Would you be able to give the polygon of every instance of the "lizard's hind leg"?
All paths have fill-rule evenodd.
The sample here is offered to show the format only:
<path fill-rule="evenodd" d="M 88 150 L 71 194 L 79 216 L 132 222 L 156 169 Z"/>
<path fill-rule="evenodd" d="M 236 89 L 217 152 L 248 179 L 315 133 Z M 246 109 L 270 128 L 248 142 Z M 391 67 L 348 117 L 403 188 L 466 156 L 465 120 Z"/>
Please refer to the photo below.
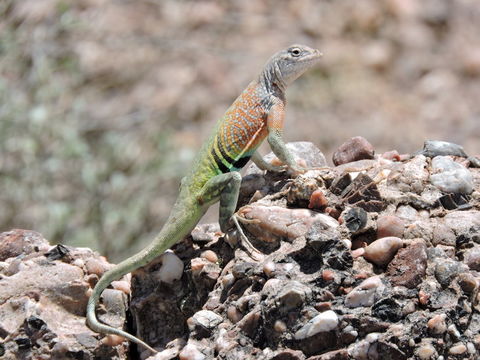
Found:
<path fill-rule="evenodd" d="M 233 223 L 237 230 L 243 246 L 254 260 L 259 260 L 264 256 L 251 244 L 240 225 L 235 212 L 238 200 L 240 187 L 242 178 L 239 172 L 234 171 L 229 173 L 218 175 L 210 179 L 204 186 L 200 197 L 205 201 L 215 201 L 219 197 L 219 222 L 221 231 L 227 234 L 227 232 Z"/>

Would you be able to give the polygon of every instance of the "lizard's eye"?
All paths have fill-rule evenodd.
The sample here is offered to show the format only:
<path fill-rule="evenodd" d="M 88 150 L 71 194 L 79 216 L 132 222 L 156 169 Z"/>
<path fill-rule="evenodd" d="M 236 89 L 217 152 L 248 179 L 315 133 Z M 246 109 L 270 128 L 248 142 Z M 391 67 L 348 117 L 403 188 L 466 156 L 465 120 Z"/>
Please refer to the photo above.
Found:
<path fill-rule="evenodd" d="M 290 54 L 291 54 L 295 57 L 296 57 L 300 56 L 301 52 L 302 51 L 298 48 L 294 48 L 290 49 Z"/>

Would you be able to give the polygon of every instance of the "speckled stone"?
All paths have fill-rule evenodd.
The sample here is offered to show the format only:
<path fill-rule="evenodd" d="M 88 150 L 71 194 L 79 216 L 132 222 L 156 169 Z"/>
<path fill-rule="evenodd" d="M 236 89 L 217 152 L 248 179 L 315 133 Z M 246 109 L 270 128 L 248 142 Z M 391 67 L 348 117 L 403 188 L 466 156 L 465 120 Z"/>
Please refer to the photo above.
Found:
<path fill-rule="evenodd" d="M 404 286 L 408 288 L 413 288 L 421 283 L 426 274 L 427 262 L 426 244 L 422 241 L 417 241 L 404 248 L 400 249 L 394 258 L 389 264 L 387 268 L 386 274 L 394 286 Z"/>

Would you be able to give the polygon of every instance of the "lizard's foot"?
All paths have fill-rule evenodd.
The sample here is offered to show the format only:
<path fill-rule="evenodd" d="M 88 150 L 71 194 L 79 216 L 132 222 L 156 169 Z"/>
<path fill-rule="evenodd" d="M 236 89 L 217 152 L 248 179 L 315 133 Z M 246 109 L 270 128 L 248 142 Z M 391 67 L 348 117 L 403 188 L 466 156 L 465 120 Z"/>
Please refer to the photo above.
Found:
<path fill-rule="evenodd" d="M 258 223 L 258 220 L 253 220 L 245 219 L 241 217 L 234 213 L 231 219 L 235 225 L 236 228 L 240 237 L 241 242 L 242 246 L 246 251 L 251 258 L 256 261 L 261 261 L 264 259 L 264 255 L 258 250 L 253 246 L 245 234 L 239 222 L 248 223 Z"/>

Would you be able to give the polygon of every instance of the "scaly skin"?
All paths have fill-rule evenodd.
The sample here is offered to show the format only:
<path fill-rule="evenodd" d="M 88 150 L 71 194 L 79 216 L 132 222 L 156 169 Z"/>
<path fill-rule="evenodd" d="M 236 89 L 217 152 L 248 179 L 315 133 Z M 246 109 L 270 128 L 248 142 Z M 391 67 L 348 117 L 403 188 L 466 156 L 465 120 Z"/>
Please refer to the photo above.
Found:
<path fill-rule="evenodd" d="M 212 135 L 202 148 L 188 176 L 182 179 L 179 196 L 166 223 L 160 232 L 145 249 L 120 263 L 103 275 L 93 290 L 87 306 L 87 324 L 93 330 L 100 333 L 119 335 L 152 351 L 157 352 L 140 339 L 119 329 L 101 323 L 96 319 L 95 308 L 102 292 L 111 283 L 124 275 L 148 264 L 166 250 L 189 234 L 212 204 L 219 201 L 220 205 L 219 223 L 222 231 L 226 232 L 231 226 L 231 221 L 235 212 L 241 180 L 240 170 L 251 158 L 261 169 L 272 170 L 280 169 L 265 162 L 255 151 L 266 137 L 273 152 L 283 163 L 294 171 L 301 171 L 283 142 L 282 133 L 284 120 L 285 96 L 286 87 L 307 70 L 317 63 L 321 55 L 319 51 L 302 45 L 293 45 L 275 54 L 267 63 L 257 79 L 250 83 L 219 121 Z M 234 221 L 239 231 L 238 222 Z"/>

